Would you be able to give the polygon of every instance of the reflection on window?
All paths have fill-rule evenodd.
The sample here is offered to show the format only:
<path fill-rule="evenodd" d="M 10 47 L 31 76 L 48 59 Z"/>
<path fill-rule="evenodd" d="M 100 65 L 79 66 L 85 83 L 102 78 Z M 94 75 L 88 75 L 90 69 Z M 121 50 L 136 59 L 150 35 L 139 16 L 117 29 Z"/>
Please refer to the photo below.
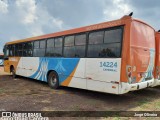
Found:
<path fill-rule="evenodd" d="M 95 58 L 93 57 L 97 58 L 98 57 L 103 58 L 104 57 L 109 58 L 120 57 L 120 55 L 121 51 L 120 53 L 121 45 L 120 43 L 114 43 L 112 44 L 107 44 L 93 45 L 89 45 L 88 50 L 88 57 L 92 57 Z"/>
<path fill-rule="evenodd" d="M 46 56 L 51 57 L 62 57 L 62 48 L 47 48 L 46 51 Z"/>
<path fill-rule="evenodd" d="M 45 55 L 45 49 L 34 49 L 34 57 L 44 57 Z"/>
<path fill-rule="evenodd" d="M 41 40 L 40 43 L 40 48 L 45 48 L 46 46 L 46 41 L 45 40 Z"/>
<path fill-rule="evenodd" d="M 110 43 L 117 42 L 121 42 L 122 33 L 122 29 L 118 28 L 120 29 L 116 29 L 110 30 L 105 31 L 104 43 Z"/>
<path fill-rule="evenodd" d="M 81 35 L 76 35 L 75 38 L 75 45 L 85 45 L 86 43 L 86 34 L 79 34 Z"/>
<path fill-rule="evenodd" d="M 33 56 L 33 49 L 32 51 L 33 47 L 33 42 L 26 42 L 28 43 L 24 43 L 23 48 L 23 56 L 25 57 L 29 57 Z"/>
<path fill-rule="evenodd" d="M 98 32 L 93 32 L 89 34 L 89 44 L 98 44 L 103 43 L 103 39 L 104 31 L 96 31 Z"/>
<path fill-rule="evenodd" d="M 74 36 L 69 36 L 65 37 L 65 40 L 64 45 L 67 46 L 73 46 L 74 44 Z"/>
<path fill-rule="evenodd" d="M 60 38 L 55 38 L 55 47 L 62 47 L 63 43 L 62 45 L 63 40 L 62 37 L 58 37 Z"/>
<path fill-rule="evenodd" d="M 47 42 L 46 56 L 51 57 L 62 57 L 62 38 L 61 37 L 57 38 L 53 39 L 53 38 L 50 40 L 47 41 L 52 45 L 48 45 L 48 44 Z M 55 43 L 55 47 L 54 45 Z"/>
<path fill-rule="evenodd" d="M 34 44 L 34 48 L 39 48 L 39 41 L 35 41 Z"/>
<path fill-rule="evenodd" d="M 53 48 L 54 46 L 54 38 L 51 38 L 47 40 L 47 48 Z"/>
<path fill-rule="evenodd" d="M 94 32 L 90 33 L 91 37 L 89 37 L 89 43 L 88 47 L 87 56 L 93 58 L 91 57 L 96 58 L 116 58 L 121 57 L 121 50 L 123 29 L 122 27 L 113 27 L 115 28 L 110 28 L 106 30 L 103 38 L 103 31 Z M 104 41 L 103 43 L 103 39 L 104 38 Z"/>

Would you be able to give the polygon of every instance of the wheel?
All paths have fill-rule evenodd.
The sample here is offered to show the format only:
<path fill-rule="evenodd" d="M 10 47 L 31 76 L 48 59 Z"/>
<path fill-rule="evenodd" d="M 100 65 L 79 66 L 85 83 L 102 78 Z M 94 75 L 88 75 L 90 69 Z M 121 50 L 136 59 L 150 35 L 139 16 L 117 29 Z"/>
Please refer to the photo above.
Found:
<path fill-rule="evenodd" d="M 16 78 L 16 75 L 14 67 L 12 67 L 11 70 L 11 74 L 13 78 Z"/>
<path fill-rule="evenodd" d="M 51 88 L 56 89 L 59 87 L 59 81 L 58 76 L 56 72 L 53 71 L 49 73 L 48 79 L 48 83 Z"/>

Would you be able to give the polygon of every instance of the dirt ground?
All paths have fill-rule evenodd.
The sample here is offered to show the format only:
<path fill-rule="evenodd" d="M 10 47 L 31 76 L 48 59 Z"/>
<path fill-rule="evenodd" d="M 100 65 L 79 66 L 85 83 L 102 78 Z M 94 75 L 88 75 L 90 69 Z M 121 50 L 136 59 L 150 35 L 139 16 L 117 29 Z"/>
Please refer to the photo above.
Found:
<path fill-rule="evenodd" d="M 123 95 L 115 95 L 109 94 L 90 91 L 79 89 L 65 87 L 61 87 L 57 90 L 54 90 L 49 87 L 47 83 L 42 82 L 26 78 L 20 77 L 14 79 L 8 74 L 3 72 L 3 68 L 1 66 L 0 69 L 0 111 L 59 111 L 63 110 L 70 111 L 160 111 L 160 87 L 150 88 L 145 89 L 128 93 Z"/>

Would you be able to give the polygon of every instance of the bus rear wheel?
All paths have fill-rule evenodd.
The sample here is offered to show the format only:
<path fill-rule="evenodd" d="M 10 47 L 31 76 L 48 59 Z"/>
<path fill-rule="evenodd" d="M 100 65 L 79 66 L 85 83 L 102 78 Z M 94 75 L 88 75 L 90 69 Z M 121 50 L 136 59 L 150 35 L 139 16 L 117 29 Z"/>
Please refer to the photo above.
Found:
<path fill-rule="evenodd" d="M 53 71 L 52 70 L 49 74 L 48 79 L 48 83 L 51 88 L 56 89 L 59 87 L 59 81 L 57 73 Z"/>
<path fill-rule="evenodd" d="M 11 70 L 11 74 L 13 78 L 16 78 L 16 73 L 14 67 L 12 67 Z"/>

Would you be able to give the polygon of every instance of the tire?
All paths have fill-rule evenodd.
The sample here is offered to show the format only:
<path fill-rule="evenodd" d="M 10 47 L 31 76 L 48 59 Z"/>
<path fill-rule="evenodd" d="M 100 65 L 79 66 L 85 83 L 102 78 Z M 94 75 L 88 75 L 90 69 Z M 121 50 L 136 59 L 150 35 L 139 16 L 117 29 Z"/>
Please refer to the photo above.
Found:
<path fill-rule="evenodd" d="M 11 74 L 13 78 L 16 78 L 17 77 L 14 67 L 12 67 L 11 70 Z"/>
<path fill-rule="evenodd" d="M 52 70 L 49 74 L 48 78 L 48 82 L 49 86 L 53 89 L 57 89 L 59 86 L 59 79 L 57 73 L 53 71 Z"/>

